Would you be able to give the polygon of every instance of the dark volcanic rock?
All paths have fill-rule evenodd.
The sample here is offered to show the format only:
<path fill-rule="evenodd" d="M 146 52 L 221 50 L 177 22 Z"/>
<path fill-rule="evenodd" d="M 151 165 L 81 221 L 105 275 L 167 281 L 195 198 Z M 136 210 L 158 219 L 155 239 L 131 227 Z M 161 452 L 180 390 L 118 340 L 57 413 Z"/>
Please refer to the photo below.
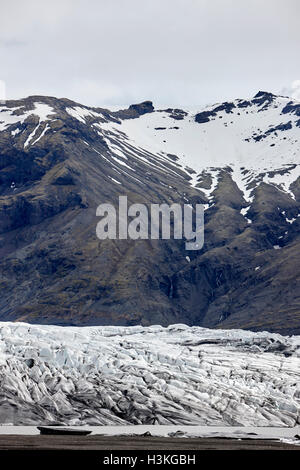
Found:
<path fill-rule="evenodd" d="M 282 109 L 282 112 L 283 114 L 292 113 L 298 116 L 300 116 L 300 102 L 299 104 L 295 104 L 295 103 L 291 101 Z"/>
<path fill-rule="evenodd" d="M 154 107 L 152 102 L 150 101 L 146 101 L 139 104 L 134 104 L 129 106 L 129 108 L 125 110 L 121 110 L 114 113 L 111 113 L 119 119 L 131 119 L 138 118 L 138 117 L 147 113 L 150 113 L 154 111 Z"/>
<path fill-rule="evenodd" d="M 210 117 L 215 116 L 215 113 L 210 111 L 204 111 L 195 115 L 195 121 L 199 123 L 203 123 L 208 122 L 210 121 Z"/>
<path fill-rule="evenodd" d="M 211 121 L 210 120 L 210 118 L 216 117 L 218 112 L 220 112 L 225 111 L 227 115 L 228 114 L 232 113 L 232 110 L 236 107 L 234 103 L 226 102 L 225 102 L 209 111 L 204 111 L 195 115 L 195 121 L 199 123 L 203 123 Z"/>

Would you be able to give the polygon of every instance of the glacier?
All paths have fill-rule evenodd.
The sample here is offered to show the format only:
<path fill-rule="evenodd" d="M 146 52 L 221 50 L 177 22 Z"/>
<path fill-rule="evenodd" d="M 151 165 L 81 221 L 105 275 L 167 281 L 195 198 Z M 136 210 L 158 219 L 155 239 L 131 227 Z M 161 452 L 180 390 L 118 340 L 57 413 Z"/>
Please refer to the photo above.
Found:
<path fill-rule="evenodd" d="M 214 330 L 177 324 L 165 328 L 160 326 L 106 327 L 64 327 L 48 325 L 31 325 L 23 323 L 0 322 L 0 424 L 29 425 L 47 424 L 103 426 L 116 425 L 182 425 L 227 426 L 293 427 L 300 424 L 300 336 L 285 337 L 278 334 L 240 330 Z"/>

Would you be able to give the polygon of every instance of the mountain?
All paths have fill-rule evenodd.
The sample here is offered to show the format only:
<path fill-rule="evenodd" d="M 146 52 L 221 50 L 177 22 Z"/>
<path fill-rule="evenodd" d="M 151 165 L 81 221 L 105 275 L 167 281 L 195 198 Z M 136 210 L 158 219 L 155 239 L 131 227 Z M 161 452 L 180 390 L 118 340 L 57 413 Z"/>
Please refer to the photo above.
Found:
<path fill-rule="evenodd" d="M 0 424 L 28 425 L 49 424 L 86 425 L 122 425 L 135 424 L 237 426 L 293 427 L 299 424 L 299 357 L 300 337 L 287 338 L 280 335 L 263 332 L 256 333 L 239 330 L 215 330 L 183 325 L 141 327 L 66 327 L 0 322 L 0 384 Z"/>
<path fill-rule="evenodd" d="M 268 92 L 258 92 L 253 98 L 218 104 L 196 112 L 180 109 L 155 109 L 150 101 L 132 105 L 127 109 L 116 111 L 85 106 L 66 99 L 40 96 L 5 102 L 0 108 L 0 320 L 63 325 L 141 325 L 182 323 L 213 328 L 238 328 L 293 334 L 300 334 L 300 265 L 299 261 L 300 187 L 300 103 Z M 160 203 L 205 204 L 205 243 L 201 251 L 186 251 L 184 240 L 99 240 L 96 236 L 96 209 L 99 204 L 109 202 L 117 206 L 119 195 L 127 195 L 129 203 Z"/>

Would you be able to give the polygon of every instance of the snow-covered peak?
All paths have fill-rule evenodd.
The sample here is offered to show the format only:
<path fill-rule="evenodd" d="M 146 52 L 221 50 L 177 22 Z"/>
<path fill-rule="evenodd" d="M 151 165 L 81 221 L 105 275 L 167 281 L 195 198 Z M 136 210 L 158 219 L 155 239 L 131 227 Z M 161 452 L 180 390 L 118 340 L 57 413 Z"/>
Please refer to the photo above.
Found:
<path fill-rule="evenodd" d="M 74 127 L 81 126 L 79 131 L 86 134 L 85 129 L 106 143 L 113 156 L 112 165 L 122 174 L 128 170 L 127 155 L 144 162 L 151 169 L 153 165 L 166 173 L 179 170 L 190 180 L 190 184 L 199 189 L 212 201 L 214 191 L 218 186 L 221 170 L 226 170 L 241 190 L 246 201 L 252 202 L 254 189 L 262 182 L 274 185 L 294 199 L 291 185 L 300 175 L 300 103 L 287 97 L 277 96 L 268 92 L 260 91 L 252 99 L 238 99 L 209 106 L 202 110 L 194 110 L 170 108 L 166 109 L 155 109 L 150 101 L 131 106 L 126 110 L 112 111 L 84 106 L 69 100 L 43 97 L 30 97 L 24 100 L 0 106 L 0 131 L 10 130 L 12 138 L 19 140 L 25 149 L 29 149 L 51 132 L 46 122 L 57 119 L 69 123 Z M 39 117 L 38 123 L 27 128 L 25 134 L 22 125 L 32 114 Z"/>
<path fill-rule="evenodd" d="M 214 190 L 218 176 L 218 169 L 229 167 L 232 171 L 232 177 L 243 192 L 246 200 L 251 200 L 251 192 L 261 181 L 276 185 L 288 193 L 290 185 L 300 174 L 300 104 L 286 97 L 277 96 L 267 92 L 259 92 L 250 100 L 237 100 L 208 107 L 197 113 L 193 111 L 177 109 L 158 109 L 142 115 L 135 119 L 124 119 L 120 124 L 110 123 L 101 126 L 104 131 L 114 131 L 114 139 L 118 134 L 121 147 L 125 134 L 133 144 L 165 158 L 169 156 L 177 157 L 176 163 L 192 177 L 192 185 L 199 186 L 200 175 L 204 172 L 212 177 L 211 187 L 206 191 L 208 196 Z"/>

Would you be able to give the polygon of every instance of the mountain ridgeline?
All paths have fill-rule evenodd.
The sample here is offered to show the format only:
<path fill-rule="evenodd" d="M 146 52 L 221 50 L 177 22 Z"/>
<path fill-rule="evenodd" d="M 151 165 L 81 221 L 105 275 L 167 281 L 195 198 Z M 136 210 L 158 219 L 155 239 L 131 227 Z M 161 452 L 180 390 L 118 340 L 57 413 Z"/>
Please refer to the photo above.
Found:
<path fill-rule="evenodd" d="M 0 320 L 62 325 L 167 325 L 178 323 L 214 328 L 242 328 L 256 331 L 263 330 L 285 334 L 300 334 L 300 102 L 260 91 L 252 99 L 240 99 L 215 105 L 195 113 L 182 109 L 155 109 L 150 100 L 119 111 L 84 106 L 67 99 L 39 96 L 5 102 L 0 109 Z M 126 195 L 129 203 L 205 204 L 205 244 L 200 251 L 186 251 L 184 240 L 99 240 L 96 236 L 96 207 L 103 202 L 117 206 L 119 195 Z"/>

